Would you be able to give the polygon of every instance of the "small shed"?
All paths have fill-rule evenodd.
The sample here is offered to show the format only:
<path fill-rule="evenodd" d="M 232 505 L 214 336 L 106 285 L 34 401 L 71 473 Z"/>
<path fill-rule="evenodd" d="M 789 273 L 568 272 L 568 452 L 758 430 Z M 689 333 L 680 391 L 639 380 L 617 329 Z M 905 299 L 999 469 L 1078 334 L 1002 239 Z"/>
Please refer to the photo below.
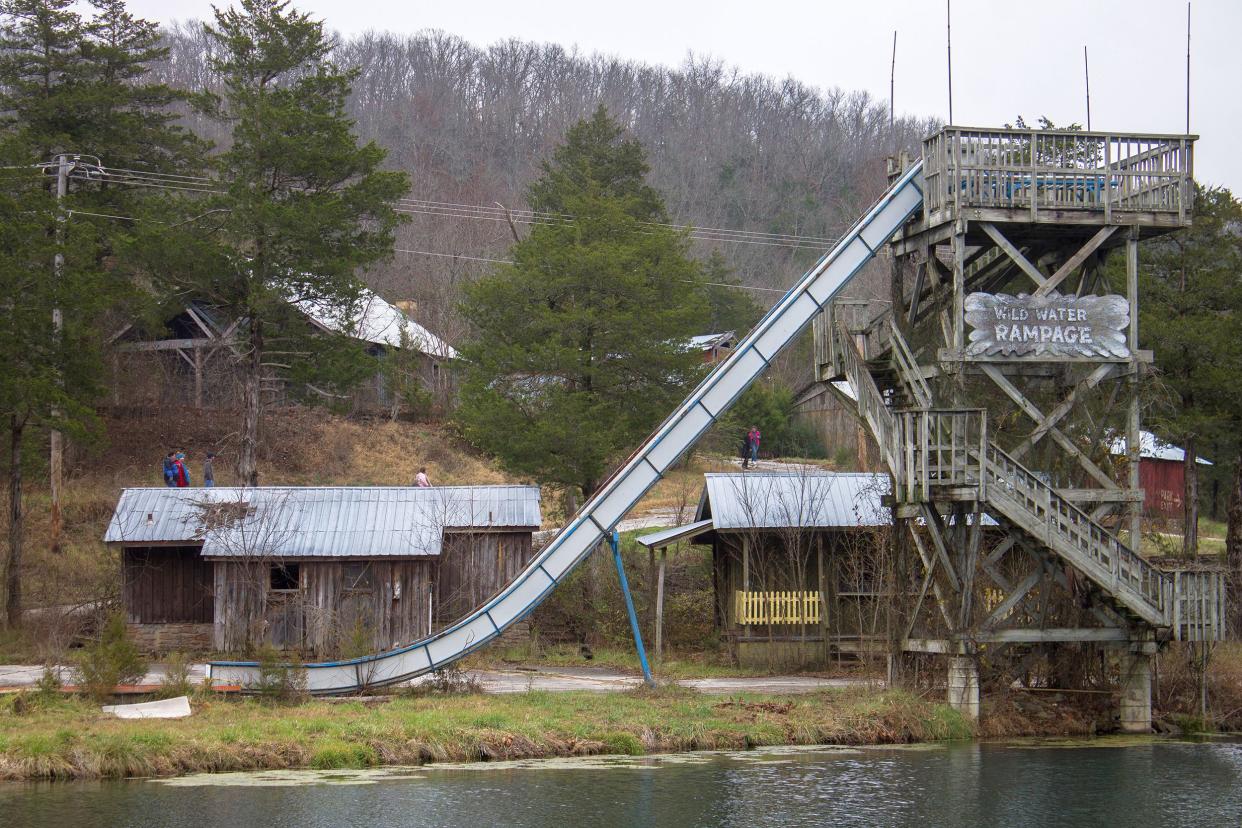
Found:
<path fill-rule="evenodd" d="M 737 342 L 737 334 L 733 331 L 723 331 L 725 332 L 704 334 L 691 337 L 687 346 L 689 350 L 701 353 L 705 364 L 714 364 L 721 361 L 731 353 Z"/>
<path fill-rule="evenodd" d="M 180 312 L 165 320 L 161 330 L 144 330 L 140 322 L 127 323 L 113 334 L 112 402 L 116 406 L 189 405 L 199 408 L 225 408 L 238 406 L 246 319 L 235 318 L 201 301 L 189 301 Z M 453 347 L 374 292 L 364 288 L 350 314 L 345 316 L 324 304 L 307 300 L 292 302 L 311 330 L 349 336 L 371 356 L 381 361 L 406 348 L 414 355 L 408 364 L 422 386 L 441 402 L 446 402 L 453 392 L 450 366 L 459 356 Z M 352 392 L 352 403 L 357 410 L 387 409 L 395 400 L 384 370 L 378 370 Z M 265 378 L 264 389 L 271 402 L 281 402 L 289 391 L 281 380 L 274 373 Z"/>
<path fill-rule="evenodd" d="M 1166 521 L 1181 521 L 1184 517 L 1185 467 L 1185 449 L 1162 440 L 1150 431 L 1140 431 L 1140 457 L 1139 472 L 1140 486 L 1144 491 L 1144 517 Z M 1126 458 L 1127 452 L 1127 443 L 1124 435 L 1114 439 L 1111 445 L 1111 453 L 1116 457 Z M 1213 465 L 1209 460 L 1199 457 L 1195 461 L 1201 465 Z"/>
<path fill-rule="evenodd" d="M 541 525 L 539 488 L 532 486 L 460 486 L 452 487 L 356 487 L 150 488 L 123 490 L 104 540 L 121 549 L 124 605 L 130 628 L 145 649 L 244 652 L 264 643 L 321 657 L 359 648 L 371 651 L 408 643 L 463 615 L 506 585 L 531 558 L 531 535 Z"/>
<path fill-rule="evenodd" d="M 881 501 L 889 492 L 889 478 L 884 474 L 827 472 L 810 469 L 797 471 L 708 474 L 693 523 L 644 536 L 638 541 L 656 547 L 682 539 L 712 546 L 716 621 L 743 666 L 824 666 L 834 652 L 864 650 L 883 633 L 878 591 L 878 569 L 889 543 L 890 514 Z"/>

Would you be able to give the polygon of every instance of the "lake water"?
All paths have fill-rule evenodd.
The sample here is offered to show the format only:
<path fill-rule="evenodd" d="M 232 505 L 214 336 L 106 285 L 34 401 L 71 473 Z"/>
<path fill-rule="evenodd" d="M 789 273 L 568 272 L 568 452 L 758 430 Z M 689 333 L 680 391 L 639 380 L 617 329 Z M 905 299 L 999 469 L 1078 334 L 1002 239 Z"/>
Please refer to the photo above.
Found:
<path fill-rule="evenodd" d="M 780 749 L 733 754 L 692 754 L 638 759 L 606 758 L 353 771 L 205 775 L 165 781 L 0 785 L 0 827 L 53 826 L 64 828 L 171 826 L 242 826 L 320 828 L 403 826 L 717 826 L 965 826 L 1242 826 L 1242 743 L 1196 743 L 1117 738 L 1072 747 L 1039 743 L 999 745 L 982 744 L 854 749 Z"/>

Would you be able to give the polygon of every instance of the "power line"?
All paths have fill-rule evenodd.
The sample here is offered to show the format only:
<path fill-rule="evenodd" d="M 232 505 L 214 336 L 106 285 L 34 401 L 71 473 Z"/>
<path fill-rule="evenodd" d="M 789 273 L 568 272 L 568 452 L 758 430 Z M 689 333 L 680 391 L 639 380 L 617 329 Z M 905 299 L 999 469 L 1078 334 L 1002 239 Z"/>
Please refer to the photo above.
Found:
<path fill-rule="evenodd" d="M 514 264 L 513 260 L 430 251 L 394 247 L 393 252 L 412 255 L 420 255 L 458 260 L 500 264 Z M 155 219 L 148 219 L 76 209 L 66 210 L 67 217 L 79 215 L 127 221 L 151 221 L 157 223 L 166 223 Z M 786 293 L 785 289 L 770 288 L 729 283 L 707 282 L 698 282 L 694 280 L 685 279 L 680 281 L 705 285 L 764 292 Z"/>
<path fill-rule="evenodd" d="M 397 200 L 394 210 L 404 214 L 441 218 L 515 222 L 530 225 L 545 223 L 572 223 L 576 218 L 570 215 L 528 210 L 506 211 L 502 208 L 418 199 L 405 198 Z M 835 240 L 825 237 L 712 227 L 703 227 L 662 222 L 639 222 L 641 226 L 660 227 L 686 233 L 695 240 L 783 247 L 791 249 L 821 249 L 831 246 Z M 205 177 L 101 167 L 73 172 L 71 177 L 78 181 L 109 182 L 122 185 L 208 194 L 224 194 L 223 190 L 212 187 L 219 181 Z"/>
<path fill-rule="evenodd" d="M 513 260 L 504 260 L 491 258 L 448 253 L 429 251 L 416 250 L 403 248 L 394 248 L 394 252 L 465 260 L 503 264 L 513 264 Z"/>

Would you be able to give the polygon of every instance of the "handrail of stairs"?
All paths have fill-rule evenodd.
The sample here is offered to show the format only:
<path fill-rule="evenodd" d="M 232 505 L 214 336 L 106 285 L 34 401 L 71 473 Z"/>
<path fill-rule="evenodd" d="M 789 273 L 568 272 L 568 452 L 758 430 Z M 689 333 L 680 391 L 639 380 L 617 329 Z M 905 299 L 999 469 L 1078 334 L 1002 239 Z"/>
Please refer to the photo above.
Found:
<path fill-rule="evenodd" d="M 1123 591 L 1139 598 L 1140 602 L 1126 602 L 1131 608 L 1151 624 L 1166 626 L 1170 623 L 1170 581 L 1166 575 L 1144 559 L 1081 509 L 1058 494 L 1054 488 L 994 444 L 988 443 L 985 467 L 989 488 L 989 501 L 1002 509 L 1010 503 L 1025 513 L 1030 522 L 1041 524 L 1050 543 L 1058 539 L 1057 550 L 1085 573 L 1120 597 Z"/>
<path fill-rule="evenodd" d="M 891 315 L 888 318 L 889 335 L 893 359 L 903 383 L 911 392 L 919 408 L 928 408 L 932 407 L 932 394 L 929 385 L 919 369 L 913 353 Z"/>

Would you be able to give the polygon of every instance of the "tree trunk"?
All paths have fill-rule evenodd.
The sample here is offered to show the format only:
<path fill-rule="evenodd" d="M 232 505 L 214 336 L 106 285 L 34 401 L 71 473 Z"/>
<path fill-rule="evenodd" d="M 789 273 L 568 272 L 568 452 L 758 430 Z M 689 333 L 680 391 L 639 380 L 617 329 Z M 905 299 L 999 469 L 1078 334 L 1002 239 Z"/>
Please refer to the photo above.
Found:
<path fill-rule="evenodd" d="M 11 450 L 10 457 L 9 482 L 10 489 L 8 554 L 4 569 L 5 610 L 3 616 L 9 627 L 15 628 L 21 625 L 22 600 L 21 587 L 21 572 L 24 535 L 24 519 L 22 497 L 22 446 L 25 422 L 13 415 L 10 425 Z"/>
<path fill-rule="evenodd" d="M 1196 445 L 1196 438 L 1192 435 L 1186 441 L 1184 463 L 1184 539 L 1183 554 L 1190 557 L 1197 555 L 1198 539 L 1198 504 L 1199 496 Z"/>
<path fill-rule="evenodd" d="M 258 434 L 262 402 L 261 392 L 263 352 L 263 336 L 261 323 L 252 319 L 250 327 L 250 347 L 249 358 L 243 384 L 243 420 L 238 463 L 238 476 L 244 486 L 258 486 L 257 455 Z"/>
<path fill-rule="evenodd" d="M 1226 555 L 1230 587 L 1233 627 L 1232 636 L 1242 635 L 1242 601 L 1238 600 L 1242 586 L 1242 450 L 1236 458 L 1232 485 L 1230 491 L 1227 510 Z"/>

